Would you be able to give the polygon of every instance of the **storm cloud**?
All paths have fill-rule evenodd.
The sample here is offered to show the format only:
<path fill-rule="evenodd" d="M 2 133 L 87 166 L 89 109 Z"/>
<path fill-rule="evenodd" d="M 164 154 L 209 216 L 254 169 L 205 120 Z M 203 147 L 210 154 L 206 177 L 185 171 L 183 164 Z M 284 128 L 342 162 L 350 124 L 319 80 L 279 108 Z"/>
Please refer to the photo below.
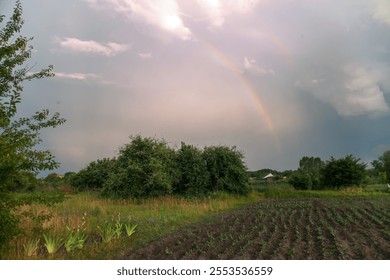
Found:
<path fill-rule="evenodd" d="M 301 156 L 319 156 L 324 159 L 353 154 L 368 162 L 378 157 L 382 148 L 390 146 L 390 81 L 390 2 L 385 0 L 345 0 L 339 1 L 287 0 L 281 1 L 255 0 L 239 1 L 197 0 L 191 1 L 119 0 L 43 0 L 38 3 L 26 0 L 22 2 L 25 20 L 24 33 L 35 38 L 32 43 L 35 49 L 32 60 L 40 68 L 52 63 L 57 77 L 26 84 L 21 114 L 27 114 L 43 107 L 59 112 L 68 120 L 65 125 L 43 133 L 45 148 L 50 148 L 61 165 L 59 172 L 76 171 L 95 159 L 114 156 L 118 148 L 127 142 L 130 135 L 163 137 L 174 146 L 182 141 L 202 147 L 206 145 L 234 145 L 244 152 L 249 168 L 296 169 Z M 10 12 L 12 1 L 1 8 Z"/>

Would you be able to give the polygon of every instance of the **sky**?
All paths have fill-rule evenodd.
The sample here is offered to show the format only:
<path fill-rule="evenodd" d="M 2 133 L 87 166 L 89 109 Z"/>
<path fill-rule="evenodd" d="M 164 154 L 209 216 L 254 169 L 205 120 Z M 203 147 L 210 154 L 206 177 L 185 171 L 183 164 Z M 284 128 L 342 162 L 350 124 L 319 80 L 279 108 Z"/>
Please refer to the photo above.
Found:
<path fill-rule="evenodd" d="M 128 136 L 139 135 L 165 139 L 172 147 L 179 146 L 182 141 L 200 148 L 212 145 L 236 146 L 244 155 L 249 170 L 268 168 L 280 170 L 297 169 L 302 156 L 317 156 L 326 161 L 332 156 L 338 158 L 351 154 L 368 163 L 390 148 L 390 1 L 386 0 L 187 0 L 66 0 L 22 0 L 24 23 L 22 34 L 35 37 L 30 44 L 35 48 L 28 64 L 38 70 L 53 64 L 56 77 L 26 83 L 19 115 L 27 115 L 44 108 L 60 113 L 67 121 L 63 126 L 42 131 L 42 148 L 50 150 L 61 164 L 57 172 L 78 171 L 93 160 L 116 156 L 119 148 L 130 141 Z M 16 1 L 9 0 L 0 2 L 1 14 L 9 14 Z"/>

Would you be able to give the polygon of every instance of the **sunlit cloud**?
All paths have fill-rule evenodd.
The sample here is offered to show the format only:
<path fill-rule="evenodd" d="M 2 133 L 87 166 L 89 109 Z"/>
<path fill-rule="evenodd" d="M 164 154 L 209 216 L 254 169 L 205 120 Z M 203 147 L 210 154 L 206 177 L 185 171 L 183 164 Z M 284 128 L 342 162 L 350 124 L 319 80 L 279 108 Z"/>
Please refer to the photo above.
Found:
<path fill-rule="evenodd" d="M 251 74 L 255 76 L 268 75 L 266 74 L 275 75 L 275 71 L 272 69 L 265 69 L 256 64 L 256 60 L 252 59 L 248 59 L 247 57 L 244 57 L 244 69 Z"/>
<path fill-rule="evenodd" d="M 100 43 L 96 41 L 90 40 L 87 41 L 76 38 L 64 37 L 66 38 L 57 38 L 59 45 L 64 49 L 69 50 L 73 52 L 85 53 L 101 55 L 109 57 L 117 55 L 126 51 L 131 47 L 126 44 L 120 44 L 113 42 L 104 43 Z"/>
<path fill-rule="evenodd" d="M 390 1 L 386 0 L 374 0 L 374 3 L 373 16 L 375 19 L 384 23 L 390 25 Z"/>
<path fill-rule="evenodd" d="M 138 56 L 141 58 L 145 59 L 149 59 L 153 58 L 153 57 L 152 53 L 138 53 Z"/>
<path fill-rule="evenodd" d="M 101 79 L 101 77 L 95 74 L 87 73 L 71 73 L 55 72 L 55 77 L 68 79 L 83 80 L 87 80 L 91 79 L 94 80 Z"/>
<path fill-rule="evenodd" d="M 208 20 L 212 26 L 220 27 L 224 24 L 227 17 L 233 14 L 244 14 L 249 12 L 253 10 L 260 1 L 258 0 L 197 0 L 197 2 L 206 16 Z"/>
<path fill-rule="evenodd" d="M 175 0 L 168 0 L 164 1 L 156 0 L 146 0 L 142 1 L 130 0 L 123 1 L 115 0 L 103 0 L 99 1 L 95 0 L 86 0 L 92 7 L 98 8 L 107 7 L 118 13 L 123 15 L 129 19 L 137 21 L 145 22 L 148 24 L 170 33 L 179 38 L 185 40 L 191 39 L 192 33 L 189 28 L 185 26 L 182 20 L 180 10 L 178 4 Z"/>

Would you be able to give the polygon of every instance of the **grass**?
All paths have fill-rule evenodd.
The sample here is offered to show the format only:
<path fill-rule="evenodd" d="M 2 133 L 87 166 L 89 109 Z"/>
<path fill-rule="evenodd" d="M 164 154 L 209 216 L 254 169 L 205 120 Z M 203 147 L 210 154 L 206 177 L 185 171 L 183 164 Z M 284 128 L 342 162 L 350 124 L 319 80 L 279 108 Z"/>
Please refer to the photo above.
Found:
<path fill-rule="evenodd" d="M 161 237 L 187 225 L 198 222 L 219 212 L 236 208 L 262 199 L 263 195 L 257 192 L 253 192 L 247 196 L 244 196 L 216 193 L 207 198 L 199 199 L 190 199 L 174 197 L 164 197 L 139 200 L 119 200 L 103 199 L 93 193 L 83 193 L 67 196 L 66 200 L 49 208 L 39 205 L 25 206 L 24 211 L 32 210 L 36 212 L 46 211 L 51 213 L 53 217 L 47 222 L 43 223 L 42 231 L 50 231 L 51 237 L 66 238 L 67 229 L 77 229 L 83 224 L 83 233 L 89 237 L 83 245 L 81 250 L 60 250 L 50 256 L 54 258 L 63 259 L 106 259 L 119 258 L 128 250 L 139 247 L 153 240 Z M 42 254 L 27 256 L 23 245 L 27 242 L 25 237 L 34 238 L 39 238 L 43 235 L 34 235 L 32 229 L 35 225 L 33 221 L 26 218 L 21 224 L 26 232 L 26 236 L 19 236 L 15 241 L 10 243 L 3 257 L 5 259 L 44 259 L 46 255 Z M 129 226 L 129 232 L 120 236 L 119 229 L 126 225 L 136 225 L 136 231 L 132 232 Z M 107 227 L 112 229 L 115 235 L 107 242 L 102 242 Z M 37 251 L 44 251 L 44 244 L 40 244 Z M 108 230 L 107 236 L 111 235 Z"/>
<path fill-rule="evenodd" d="M 72 239 L 66 248 L 50 254 L 50 258 L 63 259 L 111 259 L 120 258 L 129 250 L 141 247 L 151 241 L 162 237 L 188 225 L 206 220 L 217 213 L 237 208 L 264 199 L 297 198 L 313 197 L 317 198 L 348 197 L 352 199 L 357 197 L 390 195 L 386 185 L 373 185 L 362 188 L 350 188 L 338 190 L 305 191 L 295 190 L 286 184 L 269 184 L 251 192 L 248 196 L 242 196 L 223 193 L 216 193 L 207 198 L 199 199 L 189 199 L 172 196 L 139 200 L 128 199 L 120 200 L 103 199 L 94 193 L 81 193 L 74 195 L 68 195 L 66 200 L 49 208 L 40 205 L 24 206 L 22 210 L 37 213 L 49 213 L 53 217 L 48 221 L 44 222 L 40 231 L 35 230 L 37 225 L 32 219 L 27 217 L 21 222 L 25 235 L 19 236 L 10 243 L 2 258 L 7 259 L 43 259 L 47 258 L 45 242 L 41 233 L 50 232 L 50 237 L 65 240 Z M 80 234 L 80 238 L 72 235 Z M 39 244 L 35 241 L 40 239 Z M 87 236 L 86 240 L 82 239 Z"/>

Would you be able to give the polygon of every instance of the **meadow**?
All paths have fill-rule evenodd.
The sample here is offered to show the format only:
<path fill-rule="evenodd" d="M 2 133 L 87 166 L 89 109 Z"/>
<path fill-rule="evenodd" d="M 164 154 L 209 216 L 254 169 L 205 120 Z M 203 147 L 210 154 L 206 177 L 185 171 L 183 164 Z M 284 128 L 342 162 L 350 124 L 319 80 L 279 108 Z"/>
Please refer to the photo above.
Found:
<path fill-rule="evenodd" d="M 26 234 L 17 236 L 9 245 L 3 257 L 5 259 L 390 259 L 390 194 L 384 185 L 374 185 L 364 188 L 349 188 L 341 190 L 307 191 L 297 191 L 286 185 L 252 186 L 253 190 L 249 195 L 244 196 L 221 193 L 216 193 L 206 198 L 190 199 L 168 196 L 159 198 L 115 200 L 102 198 L 91 192 L 68 195 L 64 201 L 51 207 L 35 205 L 27 206 L 21 210 L 39 214 L 50 214 L 51 218 L 38 226 L 36 221 L 30 217 L 25 219 L 22 224 Z"/>
<path fill-rule="evenodd" d="M 12 240 L 7 247 L 2 257 L 4 259 L 117 259 L 122 257 L 130 250 L 141 247 L 153 240 L 159 239 L 184 227 L 204 220 L 211 216 L 224 211 L 239 208 L 261 199 L 262 195 L 256 191 L 246 196 L 235 195 L 223 193 L 216 193 L 206 198 L 198 199 L 191 199 L 169 196 L 157 198 L 116 200 L 102 198 L 91 191 L 67 196 L 63 202 L 50 207 L 37 205 L 24 206 L 20 211 L 33 213 L 32 217 L 26 217 L 21 223 L 24 234 L 19 235 Z M 66 242 L 73 238 L 77 240 L 73 249 L 66 248 Z M 46 215 L 51 218 L 41 224 L 34 217 Z M 58 247 L 49 253 L 47 246 Z M 134 232 L 129 236 L 127 230 L 132 228 Z M 80 246 L 76 246 L 80 239 Z"/>

